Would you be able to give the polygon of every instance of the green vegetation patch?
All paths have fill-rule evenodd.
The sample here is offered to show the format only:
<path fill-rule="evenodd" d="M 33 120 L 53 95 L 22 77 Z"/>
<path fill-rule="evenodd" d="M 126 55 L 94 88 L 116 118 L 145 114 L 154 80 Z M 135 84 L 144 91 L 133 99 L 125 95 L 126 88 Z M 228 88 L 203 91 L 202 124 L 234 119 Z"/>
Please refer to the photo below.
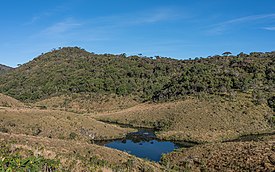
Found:
<path fill-rule="evenodd" d="M 23 156 L 19 154 L 23 151 L 19 149 L 12 150 L 12 149 L 9 145 L 3 144 L 0 147 L 0 170 L 8 172 L 17 171 L 58 171 L 59 168 L 60 170 L 60 163 L 58 160 L 54 160 L 46 159 L 40 156 L 34 156 L 32 152 L 27 152 L 28 155 Z"/>

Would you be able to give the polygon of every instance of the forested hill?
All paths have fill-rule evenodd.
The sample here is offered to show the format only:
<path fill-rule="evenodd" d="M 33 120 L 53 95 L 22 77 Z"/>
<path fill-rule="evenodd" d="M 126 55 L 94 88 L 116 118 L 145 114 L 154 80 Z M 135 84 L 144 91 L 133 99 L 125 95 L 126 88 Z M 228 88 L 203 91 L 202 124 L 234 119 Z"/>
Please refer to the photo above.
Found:
<path fill-rule="evenodd" d="M 61 49 L 48 52 L 17 68 L 12 72 L 2 77 L 0 83 L 0 91 L 6 94 L 21 100 L 36 100 L 46 98 L 55 95 L 75 93 L 88 93 L 93 92 L 103 94 L 115 93 L 115 94 L 123 96 L 131 94 L 143 100 L 150 99 L 155 91 L 159 90 L 183 69 L 184 62 L 170 59 L 162 58 L 155 60 L 148 58 L 143 58 L 136 56 L 127 57 L 123 54 L 119 55 L 113 55 L 109 54 L 99 55 L 91 53 L 79 48 L 63 48 Z"/>
<path fill-rule="evenodd" d="M 12 69 L 14 69 L 5 65 L 0 64 L 0 75 L 7 72 L 8 71 Z"/>
<path fill-rule="evenodd" d="M 275 91 L 275 52 L 265 53 L 253 53 L 247 54 L 241 53 L 235 56 L 228 54 L 193 60 L 178 60 L 158 57 L 153 58 L 134 56 L 125 57 L 125 54 L 117 55 L 106 54 L 100 55 L 88 52 L 82 49 L 75 47 L 68 47 L 43 54 L 29 62 L 2 76 L 0 82 L 0 92 L 24 101 L 38 100 L 65 94 L 77 93 L 116 94 L 120 96 L 130 96 L 140 101 L 168 101 L 176 99 L 180 99 L 187 95 L 210 94 L 230 94 L 237 91 L 242 92 L 252 93 L 258 103 L 262 101 L 268 101 L 272 103 L 272 98 Z"/>

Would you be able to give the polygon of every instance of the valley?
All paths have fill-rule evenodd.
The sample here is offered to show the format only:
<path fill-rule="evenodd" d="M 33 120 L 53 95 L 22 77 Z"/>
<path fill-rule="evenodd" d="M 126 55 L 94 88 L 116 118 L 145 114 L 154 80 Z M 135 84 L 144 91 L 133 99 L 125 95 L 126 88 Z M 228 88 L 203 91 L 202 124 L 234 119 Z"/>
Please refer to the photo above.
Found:
<path fill-rule="evenodd" d="M 275 98 L 274 91 L 275 87 L 274 52 L 268 53 L 252 53 L 248 55 L 228 56 L 218 56 L 192 60 L 178 60 L 167 58 L 153 58 L 133 56 L 102 54 L 94 54 L 77 47 L 66 47 L 46 53 L 23 65 L 0 75 L 0 169 L 40 169 L 58 171 L 186 171 L 274 171 L 275 167 L 275 114 Z M 151 159 L 139 154 L 143 151 L 156 156 Z M 249 135 L 258 139 L 242 139 Z M 158 151 L 163 148 L 164 154 Z M 136 154 L 134 150 L 142 150 Z M 16 160 L 21 163 L 11 163 Z M 187 145 L 178 146 L 182 143 Z"/>

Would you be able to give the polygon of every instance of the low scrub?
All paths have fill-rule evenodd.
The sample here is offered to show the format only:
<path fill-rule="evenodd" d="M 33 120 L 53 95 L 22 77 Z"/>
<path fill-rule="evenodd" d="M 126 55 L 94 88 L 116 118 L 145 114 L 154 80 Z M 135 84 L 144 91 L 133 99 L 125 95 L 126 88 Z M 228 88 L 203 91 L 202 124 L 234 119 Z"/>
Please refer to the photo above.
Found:
<path fill-rule="evenodd" d="M 0 171 L 12 172 L 13 171 L 42 171 L 46 172 L 51 171 L 57 171 L 61 170 L 61 165 L 59 161 L 57 160 L 53 160 L 43 158 L 45 157 L 39 156 L 34 156 L 32 152 L 26 152 L 29 154 L 24 156 L 20 155 L 21 151 L 20 149 L 12 150 L 10 146 L 8 145 L 1 145 L 0 148 Z"/>

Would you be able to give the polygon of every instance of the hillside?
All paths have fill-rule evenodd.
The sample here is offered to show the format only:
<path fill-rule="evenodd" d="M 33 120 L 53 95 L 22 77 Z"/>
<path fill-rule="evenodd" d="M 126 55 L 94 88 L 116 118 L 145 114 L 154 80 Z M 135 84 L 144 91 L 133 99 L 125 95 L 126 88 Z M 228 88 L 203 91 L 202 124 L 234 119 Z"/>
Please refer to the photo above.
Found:
<path fill-rule="evenodd" d="M 134 106 L 135 105 L 140 104 L 134 100 L 130 97 L 124 97 L 118 96 L 114 94 L 107 95 L 89 94 L 87 94 L 89 95 L 73 93 L 75 94 L 57 96 L 42 100 L 35 103 L 34 106 L 41 107 L 45 107 L 51 109 L 62 109 L 67 111 L 71 111 L 79 113 L 87 113 L 85 112 L 93 113 L 111 111 L 117 111 Z"/>
<path fill-rule="evenodd" d="M 165 103 L 149 104 L 142 104 L 117 112 L 103 113 L 96 115 L 96 119 L 108 122 L 137 126 L 155 128 L 159 130 L 157 134 L 158 137 L 165 140 L 183 140 L 197 142 L 210 142 L 226 140 L 236 138 L 242 135 L 264 132 L 268 130 L 272 130 L 272 126 L 270 120 L 272 117 L 272 110 L 266 105 L 254 105 L 251 100 L 250 96 L 246 94 L 238 94 L 234 99 L 226 97 L 215 96 L 207 97 L 208 99 L 188 97 L 184 100 Z"/>
<path fill-rule="evenodd" d="M 80 115 L 73 113 L 61 111 L 46 110 L 34 109 L 20 109 L 6 108 L 4 109 L 0 109 L 0 132 L 6 132 L 20 134 L 26 134 L 35 136 L 39 136 L 51 138 L 55 138 L 71 140 L 77 139 L 77 140 L 85 142 L 90 142 L 94 140 L 104 140 L 124 137 L 128 132 L 135 131 L 134 129 L 120 128 L 122 127 L 115 126 L 97 121 L 92 118 L 88 116 Z"/>
<path fill-rule="evenodd" d="M 274 148 L 275 142 L 274 138 L 268 141 L 248 142 L 232 142 L 224 143 L 208 144 L 202 145 L 188 149 L 183 149 L 176 151 L 164 156 L 162 160 L 162 164 L 171 168 L 177 171 L 192 171 L 196 172 L 205 171 L 234 171 L 238 172 L 249 171 L 263 171 L 270 172 L 275 170 L 275 152 Z"/>
<path fill-rule="evenodd" d="M 6 169 L 14 171 L 71 171 L 77 172 L 88 171 L 131 171 L 135 172 L 142 171 L 162 171 L 163 167 L 158 164 L 144 160 L 120 151 L 92 144 L 85 143 L 77 141 L 68 141 L 64 140 L 30 136 L 22 134 L 8 134 L 0 132 L 0 145 L 1 149 L 0 154 L 1 159 L 0 163 L 5 162 L 10 169 L 4 167 L 3 170 Z M 47 170 L 45 170 L 45 166 L 52 167 Z"/>
<path fill-rule="evenodd" d="M 0 64 L 0 75 L 5 73 L 8 72 L 8 71 L 13 69 L 14 68 L 4 65 Z"/>
<path fill-rule="evenodd" d="M 253 53 L 247 54 L 241 53 L 237 56 L 215 56 L 201 59 L 189 60 L 178 60 L 159 57 L 153 58 L 134 56 L 125 57 L 125 54 L 117 55 L 105 54 L 97 55 L 76 47 L 68 47 L 42 54 L 42 55 L 8 73 L 0 77 L 0 92 L 20 100 L 27 101 L 38 101 L 62 95 L 67 95 L 71 96 L 72 93 L 90 95 L 94 97 L 114 94 L 118 96 L 127 96 L 139 102 L 153 101 L 157 102 L 181 99 L 189 95 L 197 96 L 209 94 L 221 95 L 222 94 L 234 96 L 236 91 L 252 94 L 254 103 L 257 104 L 267 103 L 270 107 L 275 108 L 275 99 L 274 95 L 275 85 L 275 53 Z"/>
<path fill-rule="evenodd" d="M 21 102 L 11 97 L 4 95 L 0 93 L 0 107 L 14 107 L 12 108 L 20 107 L 24 107 L 24 104 Z"/>
<path fill-rule="evenodd" d="M 171 78 L 173 76 L 180 72 L 182 64 L 176 60 L 168 59 L 161 59 L 155 60 L 148 58 L 143 58 L 136 56 L 127 57 L 124 55 L 113 55 L 107 54 L 101 55 L 93 54 L 79 48 L 63 48 L 42 55 L 16 69 L 12 72 L 2 77 L 0 81 L 0 92 L 4 93 L 21 100 L 26 101 L 43 99 L 58 95 L 76 93 L 81 93 L 114 94 L 122 96 L 130 95 L 141 101 L 146 100 L 151 98 L 156 90 L 160 90 Z"/>

